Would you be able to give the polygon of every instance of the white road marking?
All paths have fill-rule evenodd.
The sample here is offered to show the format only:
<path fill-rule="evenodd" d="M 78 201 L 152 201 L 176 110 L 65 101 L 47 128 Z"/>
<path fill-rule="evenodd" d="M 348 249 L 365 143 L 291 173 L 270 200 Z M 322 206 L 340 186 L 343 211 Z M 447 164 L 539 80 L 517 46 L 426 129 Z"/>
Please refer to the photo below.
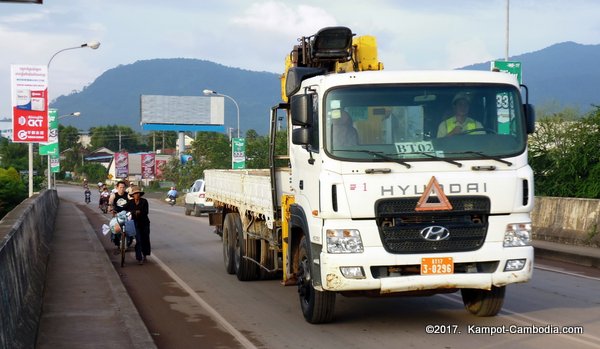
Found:
<path fill-rule="evenodd" d="M 153 253 L 153 258 L 162 269 L 176 282 L 203 308 L 209 313 L 211 317 L 233 336 L 244 348 L 251 349 L 259 349 L 251 342 L 222 316 L 204 300 L 171 269 L 166 264 L 161 261 L 155 253 Z"/>
<path fill-rule="evenodd" d="M 558 273 L 571 276 L 579 277 L 591 280 L 600 281 L 600 278 L 588 276 L 576 273 L 574 273 L 558 269 L 556 269 L 549 267 L 537 265 L 535 265 L 534 268 L 542 270 L 547 271 Z"/>

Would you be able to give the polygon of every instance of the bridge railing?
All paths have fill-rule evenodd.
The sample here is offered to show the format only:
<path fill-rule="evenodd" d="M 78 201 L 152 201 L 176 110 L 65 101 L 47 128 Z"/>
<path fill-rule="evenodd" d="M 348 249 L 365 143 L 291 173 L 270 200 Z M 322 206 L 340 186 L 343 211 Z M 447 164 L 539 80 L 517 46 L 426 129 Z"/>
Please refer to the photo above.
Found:
<path fill-rule="evenodd" d="M 0 220 L 0 348 L 34 348 L 40 318 L 47 263 L 53 231 L 59 203 L 59 199 L 56 190 L 45 190 L 25 200 Z"/>

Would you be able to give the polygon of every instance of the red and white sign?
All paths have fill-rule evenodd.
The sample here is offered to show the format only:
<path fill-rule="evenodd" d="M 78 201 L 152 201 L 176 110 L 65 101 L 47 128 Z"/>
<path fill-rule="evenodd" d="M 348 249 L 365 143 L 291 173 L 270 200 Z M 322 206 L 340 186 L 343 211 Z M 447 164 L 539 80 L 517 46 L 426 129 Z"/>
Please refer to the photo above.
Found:
<path fill-rule="evenodd" d="M 48 73 L 47 66 L 37 65 L 11 65 L 11 78 L 13 121 L 13 142 L 28 143 L 48 143 L 49 131 L 48 106 Z"/>
<path fill-rule="evenodd" d="M 155 177 L 155 154 L 153 153 L 150 153 L 146 154 L 142 154 L 141 157 L 141 166 L 142 178 L 145 179 L 154 179 Z"/>

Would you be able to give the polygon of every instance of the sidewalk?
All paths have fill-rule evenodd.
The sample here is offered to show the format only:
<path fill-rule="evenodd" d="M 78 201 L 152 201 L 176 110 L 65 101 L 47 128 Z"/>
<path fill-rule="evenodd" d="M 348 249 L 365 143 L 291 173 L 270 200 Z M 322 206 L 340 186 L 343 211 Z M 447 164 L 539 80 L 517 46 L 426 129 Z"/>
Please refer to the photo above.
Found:
<path fill-rule="evenodd" d="M 52 240 L 44 293 L 43 306 L 36 348 L 157 348 L 98 238 L 82 212 L 71 202 L 61 199 L 56 219 L 54 235 Z"/>
<path fill-rule="evenodd" d="M 538 256 L 550 259 L 591 267 L 600 268 L 600 248 L 570 245 L 539 240 L 533 240 L 533 244 L 535 251 L 535 256 Z"/>

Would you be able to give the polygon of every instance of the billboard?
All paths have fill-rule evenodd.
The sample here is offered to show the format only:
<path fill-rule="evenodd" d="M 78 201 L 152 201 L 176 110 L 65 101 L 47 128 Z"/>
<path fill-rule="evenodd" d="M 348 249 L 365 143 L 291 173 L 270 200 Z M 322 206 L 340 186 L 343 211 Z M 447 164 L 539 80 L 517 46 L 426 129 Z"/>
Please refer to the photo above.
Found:
<path fill-rule="evenodd" d="M 49 133 L 48 112 L 47 108 L 48 104 L 48 71 L 47 66 L 39 65 L 11 65 L 11 86 L 13 118 L 13 142 L 28 143 L 44 143 L 48 142 Z"/>
<path fill-rule="evenodd" d="M 219 131 L 224 130 L 224 97 L 189 96 L 141 95 L 141 125 L 144 130 L 162 130 L 185 131 Z"/>

